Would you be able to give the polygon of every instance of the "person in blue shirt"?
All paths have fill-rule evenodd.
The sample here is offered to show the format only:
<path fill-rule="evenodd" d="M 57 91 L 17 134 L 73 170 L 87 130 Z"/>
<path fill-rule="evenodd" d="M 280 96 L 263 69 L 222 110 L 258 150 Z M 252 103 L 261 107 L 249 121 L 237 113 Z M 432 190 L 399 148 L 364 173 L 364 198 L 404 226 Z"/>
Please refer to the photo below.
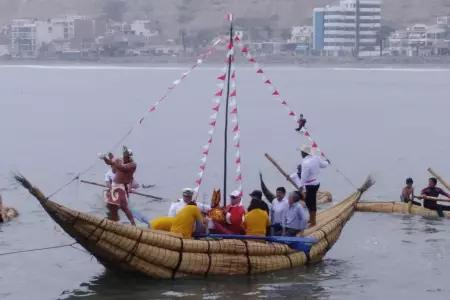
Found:
<path fill-rule="evenodd" d="M 304 231 L 308 227 L 309 217 L 309 213 L 307 208 L 303 206 L 300 202 L 301 196 L 299 191 L 294 191 L 289 194 L 288 201 L 289 205 L 285 213 L 283 226 L 284 228 L 284 236 L 296 236 Z"/>

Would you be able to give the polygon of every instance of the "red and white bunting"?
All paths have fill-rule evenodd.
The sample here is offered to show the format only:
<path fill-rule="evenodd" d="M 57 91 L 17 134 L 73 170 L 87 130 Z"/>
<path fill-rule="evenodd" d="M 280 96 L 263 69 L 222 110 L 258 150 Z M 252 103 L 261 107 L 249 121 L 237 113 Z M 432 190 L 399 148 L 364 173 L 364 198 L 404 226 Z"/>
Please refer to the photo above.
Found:
<path fill-rule="evenodd" d="M 169 86 L 165 94 L 151 107 L 149 109 L 143 117 L 139 120 L 139 124 L 142 124 L 143 120 L 149 115 L 149 113 L 153 112 L 156 108 L 171 92 L 177 86 L 195 69 L 207 58 L 221 41 L 224 38 L 220 37 L 214 43 L 197 61 L 191 68 L 184 73 L 183 73 L 181 77 L 173 82 L 171 86 Z"/>
<path fill-rule="evenodd" d="M 215 129 L 217 121 L 218 113 L 219 112 L 224 89 L 224 81 L 226 77 L 226 73 L 216 78 L 221 82 L 218 84 L 218 88 L 212 99 L 213 105 L 211 109 L 212 111 L 210 117 L 207 143 L 202 147 L 202 155 L 200 167 L 200 171 L 198 174 L 198 178 L 196 181 L 196 186 L 194 189 L 195 193 L 198 194 L 206 167 L 207 160 L 212 142 Z"/>
<path fill-rule="evenodd" d="M 296 114 L 287 103 L 286 100 L 282 99 L 278 89 L 276 89 L 271 80 L 267 78 L 266 74 L 262 68 L 258 63 L 255 58 L 251 55 L 249 49 L 245 47 L 237 36 L 233 39 L 236 41 L 241 49 L 241 54 L 246 57 L 249 62 L 253 64 L 255 69 L 255 73 L 260 75 L 264 84 L 268 86 L 269 91 L 276 101 L 277 101 L 284 106 L 286 110 L 288 115 L 292 117 L 296 124 L 299 124 L 299 119 Z M 315 153 L 324 157 L 326 155 L 320 149 L 317 144 L 313 139 L 308 131 L 303 127 L 301 131 L 304 136 L 308 138 L 310 142 Z"/>
<path fill-rule="evenodd" d="M 232 42 L 231 40 L 231 48 L 226 60 L 228 60 L 231 55 L 231 59 L 232 63 L 229 71 L 231 75 L 230 78 L 229 105 L 229 109 L 231 117 L 232 127 L 232 131 L 234 135 L 233 140 L 234 145 L 236 149 L 235 155 L 236 171 L 236 176 L 235 181 L 237 188 L 236 188 L 240 193 L 241 197 L 243 194 L 242 190 L 243 184 L 243 178 L 241 170 L 241 162 L 240 139 L 240 131 L 238 109 L 237 101 L 236 76 L 236 72 L 234 60 L 234 42 L 239 39 L 237 35 Z"/>

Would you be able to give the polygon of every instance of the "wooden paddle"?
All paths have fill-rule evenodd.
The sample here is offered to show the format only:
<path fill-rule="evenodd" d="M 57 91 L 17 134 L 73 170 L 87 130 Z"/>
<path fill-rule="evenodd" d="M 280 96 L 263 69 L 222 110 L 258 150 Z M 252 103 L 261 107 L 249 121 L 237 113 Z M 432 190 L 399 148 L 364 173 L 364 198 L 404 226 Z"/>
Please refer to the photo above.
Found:
<path fill-rule="evenodd" d="M 429 173 L 437 179 L 448 191 L 450 191 L 450 187 L 448 183 L 440 176 L 430 167 L 427 169 Z"/>
<path fill-rule="evenodd" d="M 424 197 L 420 196 L 415 196 L 413 197 L 417 199 L 428 200 L 435 201 L 450 202 L 450 199 L 444 199 L 435 197 L 425 196 Z"/>
<path fill-rule="evenodd" d="M 163 198 L 147 194 L 141 193 L 134 191 L 130 191 L 129 193 L 137 195 L 144 197 L 151 198 L 157 200 L 163 200 Z M 87 184 L 88 184 L 100 187 L 107 188 L 108 188 L 105 184 L 101 184 L 89 181 L 84 180 L 80 180 L 80 182 Z"/>
<path fill-rule="evenodd" d="M 297 185 L 292 179 L 281 167 L 269 154 L 265 153 L 265 157 L 273 164 L 286 179 L 298 190 L 299 189 Z"/>

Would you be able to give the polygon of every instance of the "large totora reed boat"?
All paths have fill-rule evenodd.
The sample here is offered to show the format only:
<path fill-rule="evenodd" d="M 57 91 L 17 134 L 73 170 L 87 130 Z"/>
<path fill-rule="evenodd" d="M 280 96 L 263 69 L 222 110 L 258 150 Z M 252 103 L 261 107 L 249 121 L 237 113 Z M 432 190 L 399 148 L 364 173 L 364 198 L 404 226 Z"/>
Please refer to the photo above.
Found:
<path fill-rule="evenodd" d="M 304 238 L 286 238 L 280 242 L 254 241 L 242 239 L 222 239 L 208 237 L 200 239 L 184 239 L 180 236 L 175 234 L 122 224 L 77 211 L 56 203 L 46 197 L 38 188 L 34 187 L 23 176 L 15 176 L 16 180 L 36 198 L 54 221 L 58 224 L 83 247 L 98 259 L 106 268 L 123 271 L 129 271 L 146 275 L 153 278 L 164 279 L 172 279 L 193 276 L 226 275 L 249 275 L 291 268 L 319 261 L 331 248 L 338 239 L 343 228 L 352 215 L 361 196 L 374 183 L 369 177 L 360 188 L 346 199 L 324 211 L 319 212 L 317 216 L 317 225 L 304 231 Z M 304 251 L 295 250 L 295 242 L 299 242 L 309 246 Z"/>
<path fill-rule="evenodd" d="M 421 206 L 415 205 L 410 205 L 407 203 L 397 201 L 387 202 L 373 202 L 365 201 L 363 202 L 359 202 L 356 207 L 356 211 L 361 212 L 386 213 L 392 213 L 407 214 L 423 216 L 430 217 L 439 217 L 438 213 L 437 211 L 428 209 Z M 450 213 L 448 210 L 443 212 L 445 218 L 450 218 Z"/>

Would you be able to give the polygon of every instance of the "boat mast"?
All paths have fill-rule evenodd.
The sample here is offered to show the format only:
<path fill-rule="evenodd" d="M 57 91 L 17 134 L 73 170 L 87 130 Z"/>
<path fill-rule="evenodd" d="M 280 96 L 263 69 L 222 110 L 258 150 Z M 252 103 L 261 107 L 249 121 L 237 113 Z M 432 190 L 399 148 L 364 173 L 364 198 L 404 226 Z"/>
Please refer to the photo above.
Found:
<path fill-rule="evenodd" d="M 224 141 L 224 186 L 223 191 L 224 207 L 227 203 L 227 148 L 228 143 L 227 139 L 228 129 L 228 112 L 229 104 L 230 84 L 231 68 L 233 53 L 233 24 L 231 18 L 230 23 L 230 52 L 228 56 L 228 61 L 227 84 L 227 90 L 225 108 L 225 118 Z"/>

